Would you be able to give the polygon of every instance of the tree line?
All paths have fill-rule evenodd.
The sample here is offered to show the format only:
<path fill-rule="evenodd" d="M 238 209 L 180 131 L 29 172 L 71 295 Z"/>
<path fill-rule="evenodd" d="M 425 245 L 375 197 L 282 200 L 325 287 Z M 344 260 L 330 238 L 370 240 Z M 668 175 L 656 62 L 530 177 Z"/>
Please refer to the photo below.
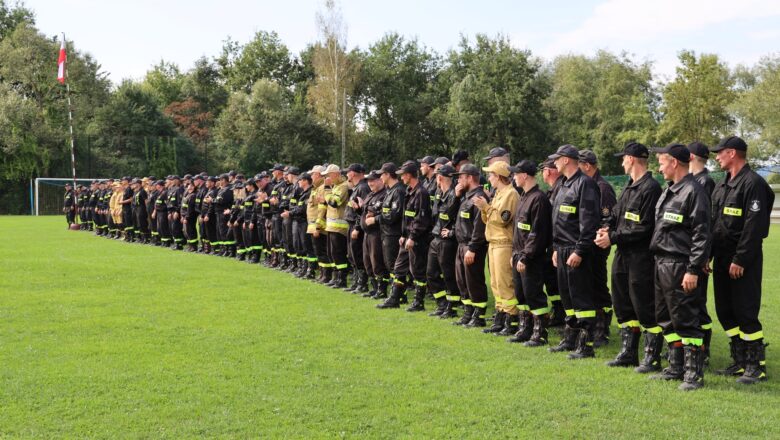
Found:
<path fill-rule="evenodd" d="M 718 55 L 681 50 L 674 78 L 666 83 L 653 75 L 651 62 L 638 60 L 630 54 L 599 51 L 592 55 L 566 54 L 547 61 L 527 50 L 515 48 L 505 35 L 462 37 L 455 48 L 440 55 L 416 39 L 390 32 L 366 48 L 349 48 L 342 16 L 334 0 L 326 0 L 316 17 L 319 37 L 299 53 L 293 53 L 274 31 L 258 31 L 249 42 L 224 41 L 221 53 L 197 59 L 188 70 L 164 60 L 151 68 L 142 79 L 112 83 L 95 58 L 68 43 L 68 71 L 74 110 L 78 176 L 85 177 L 210 172 L 232 169 L 255 173 L 279 161 L 307 167 L 316 163 L 360 161 L 370 166 L 428 155 L 450 155 L 457 149 L 465 149 L 478 157 L 494 146 L 506 147 L 515 158 L 541 159 L 560 144 L 570 143 L 606 156 L 619 150 L 631 139 L 650 145 L 699 140 L 711 145 L 724 135 L 735 133 L 749 140 L 753 160 L 770 161 L 777 157 L 780 127 L 780 53 L 770 54 L 754 65 L 729 67 Z M 70 160 L 64 87 L 56 81 L 57 37 L 46 36 L 36 28 L 34 13 L 22 5 L 0 2 L 0 213 L 29 213 L 26 186 L 30 178 L 70 176 Z M 604 160 L 604 174 L 621 174 L 618 161 Z"/>

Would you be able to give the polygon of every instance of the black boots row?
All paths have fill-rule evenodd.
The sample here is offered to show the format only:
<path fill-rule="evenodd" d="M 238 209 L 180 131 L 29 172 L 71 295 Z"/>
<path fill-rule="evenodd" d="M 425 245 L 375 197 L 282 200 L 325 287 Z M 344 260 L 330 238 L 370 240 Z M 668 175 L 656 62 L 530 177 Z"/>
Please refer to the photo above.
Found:
<path fill-rule="evenodd" d="M 744 384 L 753 384 L 767 380 L 765 351 L 767 346 L 762 339 L 754 341 L 744 341 L 738 336 L 733 336 L 730 341 L 730 350 L 733 363 L 724 369 L 714 371 L 717 375 L 737 376 L 737 382 Z"/>
<path fill-rule="evenodd" d="M 564 328 L 562 337 L 558 345 L 548 349 L 552 353 L 563 352 L 569 352 L 568 357 L 571 360 L 595 357 L 594 344 L 594 328 L 575 328 L 567 324 Z"/>

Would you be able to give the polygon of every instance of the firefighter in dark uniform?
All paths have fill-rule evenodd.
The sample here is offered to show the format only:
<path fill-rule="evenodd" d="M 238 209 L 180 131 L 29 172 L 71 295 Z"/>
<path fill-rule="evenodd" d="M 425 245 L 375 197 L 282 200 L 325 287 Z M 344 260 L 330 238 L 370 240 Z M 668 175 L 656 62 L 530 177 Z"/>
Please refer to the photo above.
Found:
<path fill-rule="evenodd" d="M 371 290 L 361 296 L 378 299 L 386 295 L 387 285 L 389 281 L 389 275 L 382 251 L 382 237 L 379 224 L 372 220 L 376 217 L 381 216 L 382 206 L 386 192 L 378 171 L 373 171 L 365 178 L 372 192 L 363 200 L 360 207 L 361 213 L 360 221 L 362 230 L 364 234 L 363 241 L 363 261 L 367 276 L 371 282 Z M 372 218 L 370 225 L 368 218 Z"/>
<path fill-rule="evenodd" d="M 292 166 L 288 166 L 285 170 L 284 178 L 287 184 L 281 191 L 281 198 L 279 208 L 282 221 L 283 237 L 282 245 L 285 263 L 280 269 L 290 273 L 297 268 L 297 256 L 294 251 L 292 226 L 293 222 L 289 212 L 293 203 L 297 203 L 297 200 L 293 202 L 297 188 L 296 182 L 301 171 L 296 167 Z"/>
<path fill-rule="evenodd" d="M 259 260 L 259 255 L 261 247 L 257 230 L 253 222 L 256 219 L 255 212 L 258 207 L 256 202 L 257 194 L 257 184 L 255 178 L 249 178 L 245 184 L 246 194 L 242 201 L 242 218 L 241 233 L 243 237 L 245 259 L 249 264 L 256 264 Z"/>
<path fill-rule="evenodd" d="M 218 179 L 213 176 L 206 177 L 206 182 L 204 186 L 205 190 L 202 201 L 199 221 L 202 226 L 202 233 L 201 238 L 203 242 L 203 252 L 209 254 L 215 252 L 213 247 L 217 241 L 216 219 L 215 215 L 214 204 L 218 191 L 217 185 Z"/>
<path fill-rule="evenodd" d="M 121 207 L 122 222 L 124 226 L 125 241 L 130 242 L 134 241 L 134 226 L 133 228 L 134 221 L 132 209 L 133 191 L 130 184 L 132 179 L 129 177 L 123 177 L 121 180 L 122 192 L 122 196 L 120 201 Z"/>
<path fill-rule="evenodd" d="M 646 373 L 659 370 L 663 343 L 662 329 L 656 322 L 654 283 L 652 273 L 653 257 L 649 250 L 650 241 L 655 225 L 655 207 L 662 190 L 648 169 L 649 150 L 641 144 L 630 141 L 616 157 L 622 157 L 622 166 L 629 180 L 612 212 L 610 223 L 599 229 L 595 242 L 598 247 L 605 249 L 616 246 L 611 273 L 612 301 L 621 336 L 621 349 L 615 358 L 606 364 L 613 367 L 636 367 L 635 372 Z M 638 354 L 640 336 L 644 331 L 644 357 L 640 365 Z"/>
<path fill-rule="evenodd" d="M 353 270 L 353 285 L 344 289 L 350 292 L 363 294 L 368 291 L 368 278 L 364 264 L 363 251 L 363 247 L 364 233 L 360 224 L 362 209 L 359 201 L 363 201 L 370 195 L 371 191 L 365 178 L 366 170 L 362 164 L 354 163 L 347 168 L 347 180 L 351 190 L 345 212 L 345 220 L 349 223 L 348 240 L 348 258 Z"/>
<path fill-rule="evenodd" d="M 96 211 L 97 201 L 99 194 L 99 182 L 94 179 L 91 183 L 90 194 L 87 203 L 87 209 L 89 217 L 89 222 L 88 229 L 91 231 L 97 231 Z"/>
<path fill-rule="evenodd" d="M 511 342 L 522 342 L 525 346 L 537 347 L 547 344 L 548 315 L 550 311 L 547 297 L 544 291 L 544 268 L 547 260 L 547 250 L 552 242 L 551 205 L 546 194 L 541 191 L 536 182 L 537 165 L 527 159 L 508 169 L 514 174 L 515 187 L 522 191 L 517 206 L 514 218 L 515 222 L 512 250 L 512 264 L 515 272 L 519 274 L 522 287 L 519 291 L 521 296 L 517 298 L 520 311 L 517 333 L 508 340 Z"/>
<path fill-rule="evenodd" d="M 66 221 L 68 226 L 66 227 L 70 228 L 70 225 L 75 224 L 76 212 L 76 196 L 71 183 L 67 182 L 65 185 L 65 190 L 63 206 L 63 212 L 65 215 Z"/>
<path fill-rule="evenodd" d="M 553 249 L 551 244 L 547 251 L 548 259 L 544 269 L 545 289 L 548 299 L 551 304 L 551 311 L 549 325 L 551 327 L 559 327 L 564 325 L 565 316 L 565 312 L 560 299 L 557 276 L 557 270 L 552 263 L 552 259 Z M 540 166 L 543 181 L 549 186 L 547 193 L 551 206 L 564 179 L 555 166 L 554 160 L 546 159 Z"/>
<path fill-rule="evenodd" d="M 146 208 L 148 216 L 148 220 L 150 235 L 150 244 L 157 246 L 160 246 L 159 236 L 157 229 L 157 221 L 151 216 L 155 208 L 155 204 L 158 194 L 156 187 L 156 179 L 154 176 L 150 176 L 147 186 L 147 193 Z"/>
<path fill-rule="evenodd" d="M 704 188 L 706 195 L 710 201 L 715 185 L 714 181 L 709 174 L 706 165 L 709 158 L 709 148 L 704 144 L 698 141 L 689 144 L 687 148 L 691 154 L 689 166 L 689 171 L 697 182 Z M 704 335 L 703 339 L 704 361 L 705 366 L 709 364 L 711 336 L 712 336 L 712 320 L 706 308 L 709 276 L 709 272 L 705 271 L 701 275 L 699 282 L 699 293 L 702 298 L 702 302 L 700 322 Z"/>
<path fill-rule="evenodd" d="M 82 230 L 86 228 L 88 221 L 86 210 L 88 195 L 88 191 L 83 185 L 79 184 L 77 187 L 77 210 L 79 221 L 79 225 Z"/>
<path fill-rule="evenodd" d="M 294 248 L 299 260 L 299 268 L 295 275 L 300 278 L 314 279 L 315 275 L 317 259 L 315 254 L 311 237 L 307 232 L 308 226 L 307 212 L 308 204 L 312 191 L 312 180 L 311 175 L 307 173 L 303 173 L 298 180 L 298 186 L 299 190 L 296 194 L 296 203 L 291 208 L 291 215 L 293 219 L 293 228 Z"/>
<path fill-rule="evenodd" d="M 436 167 L 435 159 L 431 156 L 426 156 L 418 160 L 420 168 L 420 179 L 421 185 L 429 192 L 431 206 L 433 207 L 435 201 L 435 197 L 438 190 L 437 179 L 435 172 L 435 165 Z"/>
<path fill-rule="evenodd" d="M 134 192 L 133 196 L 133 200 L 131 204 L 132 208 L 134 229 L 138 235 L 139 241 L 145 244 L 149 242 L 148 215 L 146 200 L 148 196 L 143 186 L 142 181 L 136 178 L 131 182 L 132 188 Z"/>
<path fill-rule="evenodd" d="M 403 183 L 398 180 L 396 164 L 389 162 L 382 165 L 380 170 L 381 176 L 386 192 L 381 208 L 381 215 L 368 219 L 366 223 L 376 223 L 380 225 L 382 240 L 382 249 L 385 264 L 389 271 L 393 270 L 400 251 L 400 239 L 402 232 L 403 214 L 406 195 L 406 188 Z M 398 308 L 399 304 L 408 302 L 404 291 L 406 280 L 399 280 L 403 289 L 396 289 L 395 273 L 390 273 L 390 280 L 393 285 L 392 289 L 396 291 L 397 297 L 389 298 L 384 302 L 376 306 L 380 308 Z M 386 294 L 379 297 L 386 297 Z"/>
<path fill-rule="evenodd" d="M 662 193 L 657 203 L 655 213 L 656 221 L 650 247 L 655 259 L 654 287 L 656 302 L 656 314 L 658 322 L 664 331 L 664 337 L 669 345 L 669 366 L 660 373 L 649 377 L 654 379 L 683 380 L 680 390 L 693 390 L 703 386 L 703 333 L 699 324 L 700 308 L 703 304 L 698 291 L 700 274 L 706 269 L 711 236 L 708 200 L 703 189 L 688 171 L 690 154 L 685 145 L 671 144 L 665 147 L 652 150 L 658 154 L 659 170 L 665 179 L 672 184 Z"/>
<path fill-rule="evenodd" d="M 183 232 L 187 246 L 186 250 L 189 252 L 193 252 L 197 251 L 197 231 L 196 227 L 197 223 L 197 213 L 195 209 L 197 193 L 194 184 L 188 184 L 182 198 L 180 210 L 180 220 L 182 224 Z"/>
<path fill-rule="evenodd" d="M 272 171 L 274 178 L 274 185 L 271 194 L 270 202 L 271 206 L 271 224 L 269 240 L 273 254 L 272 263 L 272 267 L 283 269 L 286 267 L 286 260 L 284 252 L 284 233 L 283 220 L 281 216 L 281 212 L 282 199 L 286 190 L 288 183 L 284 177 L 285 173 L 285 166 L 280 164 L 276 164 Z"/>
<path fill-rule="evenodd" d="M 233 203 L 230 209 L 230 213 L 228 221 L 230 249 L 231 249 L 230 256 L 235 258 L 240 261 L 244 261 L 246 251 L 243 239 L 243 212 L 244 208 L 243 203 L 246 196 L 246 192 L 244 176 L 239 174 L 235 178 L 233 185 Z"/>
<path fill-rule="evenodd" d="M 456 307 L 460 304 L 461 298 L 455 274 L 455 264 L 458 245 L 455 234 L 455 225 L 460 204 L 460 198 L 456 196 L 453 181 L 455 169 L 449 164 L 439 166 L 435 172 L 435 179 L 437 183 L 437 189 L 431 214 L 434 224 L 432 232 L 432 240 L 428 249 L 426 276 L 428 284 L 428 292 L 432 294 L 438 307 L 428 316 L 436 316 L 445 319 L 457 317 Z"/>
<path fill-rule="evenodd" d="M 482 219 L 479 207 L 474 204 L 473 199 L 477 197 L 488 198 L 480 182 L 480 171 L 474 164 L 464 164 L 456 174 L 459 178 L 455 189 L 456 195 L 460 197 L 460 202 L 455 225 L 455 235 L 458 245 L 455 263 L 456 279 L 464 308 L 463 316 L 453 324 L 471 327 L 486 327 L 485 319 L 488 299 L 487 287 L 485 277 L 485 264 L 488 246 L 485 236 L 485 224 Z"/>
<path fill-rule="evenodd" d="M 228 174 L 223 174 L 219 176 L 219 188 L 216 196 L 212 202 L 212 207 L 215 215 L 217 234 L 216 250 L 218 256 L 230 256 L 231 252 L 231 243 L 229 235 L 229 227 L 228 225 L 230 210 L 234 200 L 232 187 L 229 182 L 230 178 Z"/>
<path fill-rule="evenodd" d="M 552 213 L 553 233 L 553 263 L 557 269 L 559 290 L 566 313 L 564 334 L 559 346 L 549 348 L 554 352 L 575 350 L 567 356 L 572 360 L 595 356 L 593 344 L 596 316 L 596 303 L 593 294 L 592 265 L 594 241 L 601 219 L 599 190 L 597 184 L 578 168 L 579 152 L 573 145 L 563 145 L 548 159 L 554 159 L 558 170 L 565 178 L 554 200 Z"/>
<path fill-rule="evenodd" d="M 166 202 L 167 196 L 166 183 L 162 180 L 158 180 L 156 183 L 157 195 L 155 202 L 155 207 L 153 213 L 153 217 L 157 224 L 157 229 L 159 234 L 161 246 L 167 247 L 171 245 L 171 241 L 170 228 L 168 218 L 168 211 Z"/>
<path fill-rule="evenodd" d="M 596 245 L 593 249 L 592 270 L 593 294 L 597 312 L 594 334 L 594 346 L 599 347 L 609 343 L 610 329 L 613 313 L 612 302 L 608 284 L 607 265 L 611 248 L 601 248 Z M 579 154 L 579 166 L 582 172 L 595 181 L 600 191 L 600 204 L 601 218 L 600 227 L 610 224 L 611 220 L 612 210 L 616 203 L 616 195 L 611 185 L 601 176 L 598 165 L 598 159 L 595 153 L 590 150 L 582 150 Z"/>
<path fill-rule="evenodd" d="M 258 262 L 266 263 L 270 257 L 267 251 L 267 246 L 265 232 L 265 222 L 264 211 L 270 207 L 269 199 L 271 188 L 269 183 L 270 181 L 269 175 L 264 171 L 255 175 L 255 182 L 257 189 L 255 196 L 255 204 L 253 216 L 249 226 L 250 229 L 254 229 L 257 239 L 258 246 L 257 256 Z"/>
<path fill-rule="evenodd" d="M 719 373 L 730 375 L 741 375 L 736 381 L 746 384 L 767 380 L 763 328 L 759 319 L 763 262 L 762 242 L 768 235 L 772 208 L 774 203 L 774 193 L 765 181 L 746 164 L 747 145 L 740 137 L 732 136 L 722 140 L 712 149 L 722 169 L 727 171 L 724 181 L 717 185 L 713 194 L 712 218 L 713 230 L 713 277 L 715 306 L 718 319 L 731 340 L 731 353 L 734 363 Z"/>

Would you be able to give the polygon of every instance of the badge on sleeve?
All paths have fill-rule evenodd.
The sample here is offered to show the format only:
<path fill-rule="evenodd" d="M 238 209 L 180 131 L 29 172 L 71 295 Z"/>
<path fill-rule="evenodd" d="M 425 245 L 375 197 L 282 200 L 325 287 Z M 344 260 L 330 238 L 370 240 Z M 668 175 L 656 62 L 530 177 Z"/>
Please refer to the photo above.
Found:
<path fill-rule="evenodd" d="M 511 213 L 507 210 L 505 210 L 501 212 L 501 217 L 502 221 L 507 222 L 511 219 Z"/>
<path fill-rule="evenodd" d="M 751 212 L 759 212 L 760 210 L 760 204 L 759 200 L 755 199 L 757 200 L 752 200 L 750 204 L 750 208 L 749 208 Z"/>

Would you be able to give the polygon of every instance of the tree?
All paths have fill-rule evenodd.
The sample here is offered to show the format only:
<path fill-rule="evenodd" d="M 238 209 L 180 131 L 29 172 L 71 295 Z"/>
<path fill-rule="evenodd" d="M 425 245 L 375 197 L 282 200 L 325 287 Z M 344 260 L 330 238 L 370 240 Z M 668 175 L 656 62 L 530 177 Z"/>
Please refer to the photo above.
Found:
<path fill-rule="evenodd" d="M 276 32 L 258 31 L 250 42 L 243 46 L 239 46 L 230 39 L 226 41 L 222 57 L 219 62 L 225 68 L 227 85 L 231 90 L 236 91 L 240 90 L 249 92 L 256 81 L 263 78 L 269 79 L 277 82 L 284 87 L 288 87 L 292 85 L 291 73 L 294 67 L 290 52 L 281 40 Z"/>
<path fill-rule="evenodd" d="M 750 158 L 761 160 L 776 159 L 779 153 L 778 149 L 780 145 L 780 105 L 780 55 L 774 54 L 763 58 L 751 69 L 743 68 L 737 69 L 736 75 L 741 79 L 742 90 L 735 102 L 730 106 L 739 122 L 740 133 L 750 143 Z"/>
<path fill-rule="evenodd" d="M 663 103 L 660 110 L 663 116 L 657 138 L 660 143 L 675 141 L 686 143 L 696 140 L 712 145 L 728 133 L 735 123 L 727 107 L 733 102 L 736 96 L 733 89 L 734 81 L 727 66 L 719 61 L 718 56 L 713 54 L 703 54 L 698 57 L 691 51 L 682 51 L 678 57 L 681 65 L 677 67 L 675 79 L 663 88 Z"/>
<path fill-rule="evenodd" d="M 34 26 L 35 20 L 33 12 L 22 5 L 17 3 L 9 7 L 5 0 L 0 0 L 0 40 L 4 39 L 8 35 L 15 30 L 18 25 L 23 23 Z"/>
<path fill-rule="evenodd" d="M 156 97 L 161 107 L 165 107 L 173 102 L 182 100 L 182 89 L 184 81 L 184 77 L 175 63 L 170 63 L 162 60 L 147 72 L 142 83 L 142 87 Z"/>
<path fill-rule="evenodd" d="M 605 159 L 621 149 L 626 142 L 635 140 L 650 145 L 655 139 L 656 119 L 658 96 L 652 85 L 651 65 L 647 63 L 636 63 L 626 54 L 617 55 L 600 50 L 593 58 L 580 55 L 568 55 L 557 57 L 551 64 L 547 73 L 551 86 L 551 93 L 545 103 L 549 115 L 553 145 L 572 144 L 582 149 L 592 149 L 600 158 Z M 605 173 L 622 173 L 619 162 L 612 160 L 600 160 L 600 166 Z"/>

